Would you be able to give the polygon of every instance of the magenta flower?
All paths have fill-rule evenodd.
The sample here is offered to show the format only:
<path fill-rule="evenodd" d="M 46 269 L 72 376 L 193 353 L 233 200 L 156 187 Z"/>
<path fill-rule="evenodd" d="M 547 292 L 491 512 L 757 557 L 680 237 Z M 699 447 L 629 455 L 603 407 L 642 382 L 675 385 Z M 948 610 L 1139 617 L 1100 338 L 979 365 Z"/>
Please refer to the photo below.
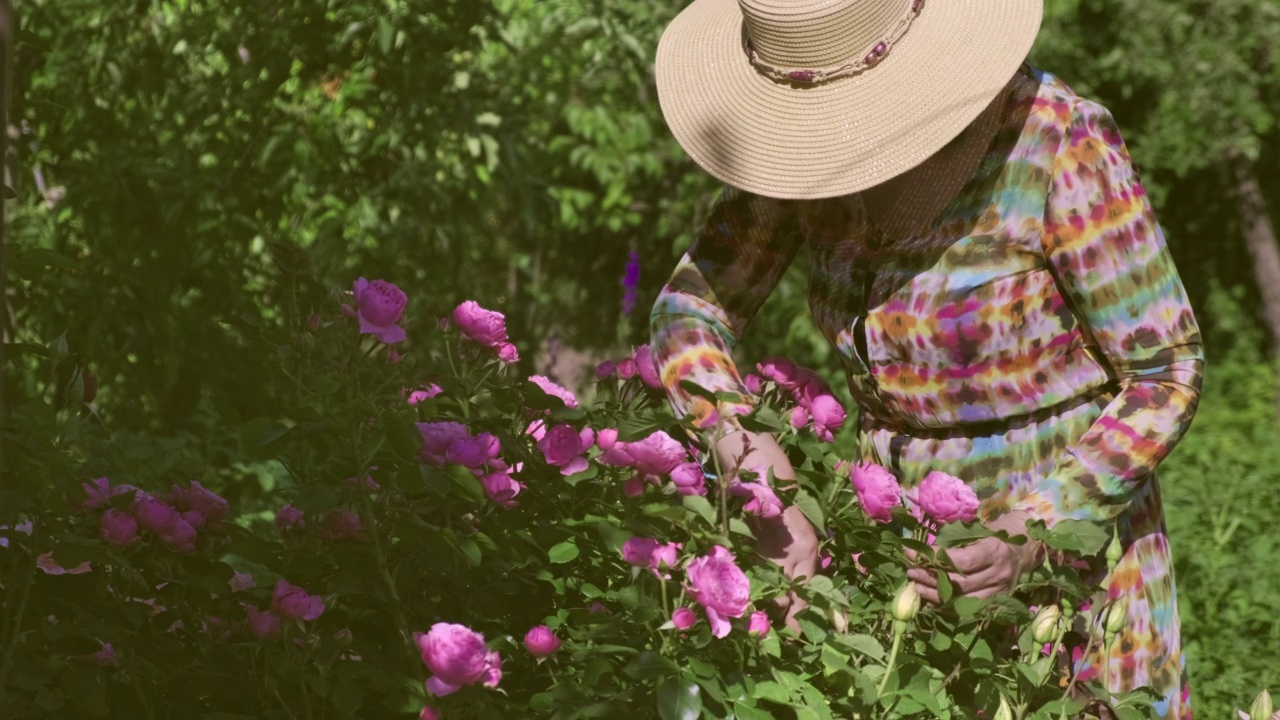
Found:
<path fill-rule="evenodd" d="M 430 383 L 426 386 L 407 392 L 407 403 L 410 405 L 415 405 L 428 399 L 434 398 L 443 391 L 437 384 Z"/>
<path fill-rule="evenodd" d="M 326 540 L 336 542 L 348 540 L 361 540 L 365 537 L 360 516 L 355 512 L 348 510 L 335 510 L 326 515 L 323 523 L 319 529 L 320 536 Z"/>
<path fill-rule="evenodd" d="M 249 573 L 237 573 L 227 582 L 232 592 L 241 592 L 255 587 L 256 583 L 254 577 Z"/>
<path fill-rule="evenodd" d="M 803 379 L 800 368 L 787 359 L 779 357 L 766 357 L 756 364 L 756 368 L 760 375 L 789 391 L 798 388 Z"/>
<path fill-rule="evenodd" d="M 596 366 L 595 373 L 597 380 L 602 380 L 614 376 L 617 372 L 618 368 L 616 363 L 610 360 L 606 360 L 601 362 Z"/>
<path fill-rule="evenodd" d="M 763 637 L 768 634 L 771 628 L 771 624 L 767 614 L 762 611 L 756 611 L 750 616 L 748 628 L 748 633 L 753 636 L 758 637 Z"/>
<path fill-rule="evenodd" d="M 560 399 L 566 407 L 571 409 L 578 407 L 578 401 L 574 393 L 555 383 L 545 376 L 539 375 L 529 376 L 529 380 L 540 387 L 547 394 Z"/>
<path fill-rule="evenodd" d="M 110 507 L 104 513 L 100 522 L 100 536 L 103 540 L 119 546 L 128 546 L 134 544 L 139 539 L 137 522 L 130 515 Z"/>
<path fill-rule="evenodd" d="M 138 525 L 153 532 L 160 533 L 173 527 L 173 525 L 180 521 L 179 513 L 170 505 L 150 495 L 140 495 L 133 504 L 132 515 L 137 521 Z"/>
<path fill-rule="evenodd" d="M 545 625 L 539 625 L 530 629 L 524 637 L 524 646 L 529 653 L 538 658 L 544 658 L 554 654 L 561 644 L 561 640 Z"/>
<path fill-rule="evenodd" d="M 902 505 L 901 490 L 897 481 L 893 474 L 880 465 L 868 462 L 857 462 L 851 470 L 851 481 L 863 511 L 871 518 L 881 523 L 888 523 L 892 518 L 892 508 Z"/>
<path fill-rule="evenodd" d="M 277 511 L 274 521 L 279 533 L 284 534 L 293 531 L 298 531 L 306 529 L 306 523 L 304 517 L 304 513 L 290 503 L 283 506 Z"/>
<path fill-rule="evenodd" d="M 601 430 L 597 433 L 596 444 L 602 451 L 608 451 L 614 448 L 617 443 L 618 431 L 613 428 L 606 428 Z"/>
<path fill-rule="evenodd" d="M 106 503 L 110 498 L 137 490 L 134 486 L 126 484 L 112 487 L 108 478 L 100 476 L 80 485 L 86 492 L 86 500 L 80 503 L 80 508 L 86 510 L 96 509 Z"/>
<path fill-rule="evenodd" d="M 697 462 L 688 462 L 676 466 L 670 473 L 671 480 L 680 495 L 706 495 L 706 480 L 701 467 Z"/>
<path fill-rule="evenodd" d="M 792 408 L 789 416 L 792 427 L 798 430 L 803 428 L 810 422 L 810 417 L 808 409 L 802 405 L 798 405 Z"/>
<path fill-rule="evenodd" d="M 634 358 L 624 358 L 617 363 L 617 370 L 619 377 L 625 380 L 634 376 L 638 370 L 637 365 Z"/>
<path fill-rule="evenodd" d="M 511 364 L 519 361 L 519 356 L 517 348 L 511 342 L 501 343 L 497 350 L 499 360 L 505 364 Z"/>
<path fill-rule="evenodd" d="M 280 635 L 283 627 L 282 619 L 277 615 L 271 612 L 264 612 L 250 605 L 244 605 L 248 618 L 248 626 L 250 631 L 255 637 L 263 639 Z"/>
<path fill-rule="evenodd" d="M 667 543 L 659 545 L 653 549 L 649 556 L 648 563 L 654 574 L 661 579 L 670 579 L 670 573 L 665 571 L 679 567 L 679 551 L 683 545 L 676 543 Z"/>
<path fill-rule="evenodd" d="M 396 285 L 380 280 L 368 281 L 362 277 L 355 280 L 353 292 L 360 332 L 373 335 L 386 344 L 401 343 L 406 337 L 403 329 L 396 324 L 402 316 L 407 303 L 407 297 Z"/>
<path fill-rule="evenodd" d="M 916 498 L 922 510 L 939 523 L 962 522 L 972 521 L 976 516 L 979 505 L 977 494 L 962 480 L 940 471 L 934 471 L 926 475 L 917 488 Z"/>
<path fill-rule="evenodd" d="M 644 476 L 637 475 L 623 482 L 623 493 L 628 497 L 637 497 L 643 494 L 645 489 L 646 483 Z"/>
<path fill-rule="evenodd" d="M 678 607 L 672 614 L 671 620 L 675 628 L 679 630 L 685 630 L 693 626 L 696 622 L 697 618 L 694 612 L 689 607 Z"/>
<path fill-rule="evenodd" d="M 440 714 L 434 707 L 426 706 L 420 711 L 419 720 L 440 720 Z"/>
<path fill-rule="evenodd" d="M 489 433 L 481 433 L 474 436 L 467 436 L 456 440 L 446 449 L 445 456 L 446 462 L 462 465 L 473 470 L 483 468 L 491 461 L 497 458 L 501 450 L 498 439 Z"/>
<path fill-rule="evenodd" d="M 423 445 L 420 451 L 420 458 L 429 465 L 440 467 L 446 463 L 446 455 L 450 447 L 456 442 L 471 437 L 468 429 L 459 422 L 445 422 L 416 423 L 423 440 Z"/>
<path fill-rule="evenodd" d="M 839 430 L 846 418 L 846 412 L 835 397 L 828 394 L 820 394 L 810 400 L 808 410 L 812 418 L 815 432 L 823 442 L 833 442 L 833 431 Z"/>
<path fill-rule="evenodd" d="M 742 377 L 744 385 L 751 394 L 755 395 L 759 395 L 762 389 L 762 379 L 758 374 L 750 373 Z"/>
<path fill-rule="evenodd" d="M 481 680 L 484 686 L 490 688 L 496 688 L 499 684 L 503 675 L 502 670 L 502 659 L 496 651 L 492 651 L 487 654 L 486 659 L 487 665 Z"/>
<path fill-rule="evenodd" d="M 669 473 L 686 458 L 687 453 L 684 446 L 663 431 L 657 431 L 639 441 L 628 443 L 617 442 L 599 458 L 601 462 L 609 465 L 635 468 L 639 474 L 646 476 L 662 476 Z"/>
<path fill-rule="evenodd" d="M 594 432 L 589 428 L 585 428 L 580 431 L 565 423 L 551 428 L 537 444 L 547 463 L 560 468 L 561 474 L 567 476 L 586 470 L 589 465 L 585 454 L 592 446 L 594 439 Z"/>
<path fill-rule="evenodd" d="M 177 506 L 182 509 L 194 511 L 200 514 L 204 521 L 215 522 L 228 518 L 228 504 L 226 500 L 205 488 L 199 481 L 191 481 L 190 486 L 186 488 L 181 488 L 175 484 L 171 488 L 171 495 Z"/>
<path fill-rule="evenodd" d="M 686 572 L 695 600 L 705 609 L 714 637 L 723 638 L 730 632 L 730 625 L 727 618 L 741 617 L 746 611 L 750 601 L 750 584 L 748 578 L 737 565 L 731 553 L 725 547 L 717 545 L 706 555 L 698 557 L 688 564 Z"/>
<path fill-rule="evenodd" d="M 312 621 L 319 617 L 324 611 L 324 605 L 323 600 L 320 596 L 307 594 L 305 590 L 288 582 L 282 578 L 276 584 L 272 598 L 272 610 L 283 619 Z"/>
<path fill-rule="evenodd" d="M 173 524 L 157 533 L 157 537 L 172 551 L 182 554 L 189 554 L 194 553 L 197 533 L 195 527 L 182 518 L 177 518 Z"/>
<path fill-rule="evenodd" d="M 491 660 L 483 636 L 460 624 L 435 623 L 427 634 L 414 633 L 414 639 L 420 651 L 423 662 L 433 674 L 427 684 L 428 691 L 437 696 L 443 696 L 455 692 L 463 686 L 479 682 L 485 675 Z"/>
<path fill-rule="evenodd" d="M 474 301 L 469 300 L 460 304 L 454 311 L 452 317 L 463 337 L 484 347 L 497 350 L 508 341 L 504 314 L 484 309 Z"/>
<path fill-rule="evenodd" d="M 515 507 L 519 504 L 514 498 L 525 488 L 523 484 L 513 479 L 511 473 L 521 471 L 522 463 L 517 463 L 514 467 L 510 467 L 483 475 L 480 479 L 485 494 L 492 501 L 507 508 Z"/>
<path fill-rule="evenodd" d="M 621 553 L 624 560 L 632 565 L 643 567 L 649 566 L 654 551 L 659 547 L 660 543 L 654 538 L 637 536 L 629 539 L 622 546 Z"/>
<path fill-rule="evenodd" d="M 649 344 L 644 344 L 635 349 L 633 357 L 639 375 L 643 383 L 647 386 L 654 389 L 662 389 L 663 387 Z"/>
<path fill-rule="evenodd" d="M 783 504 L 771 487 L 764 482 L 745 482 L 735 479 L 730 482 L 728 488 L 729 494 L 737 497 L 750 498 L 743 506 L 743 511 L 748 514 L 767 519 L 780 517 L 784 510 Z"/>

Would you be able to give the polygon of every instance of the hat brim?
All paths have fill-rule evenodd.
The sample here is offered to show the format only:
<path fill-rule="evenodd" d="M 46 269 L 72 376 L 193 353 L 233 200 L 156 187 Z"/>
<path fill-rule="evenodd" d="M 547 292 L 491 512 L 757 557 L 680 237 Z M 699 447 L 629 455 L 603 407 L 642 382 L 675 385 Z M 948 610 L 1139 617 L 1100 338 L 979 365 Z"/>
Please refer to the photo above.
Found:
<path fill-rule="evenodd" d="M 941 149 L 969 125 L 1007 84 L 1029 52 L 1041 25 L 1042 0 L 934 0 L 928 3 L 904 35 L 878 64 L 856 75 L 809 86 L 776 81 L 761 74 L 749 63 L 742 46 L 742 15 L 737 0 L 694 0 L 665 29 L 656 54 L 656 82 L 662 111 L 676 139 L 696 163 L 723 182 L 761 195 L 789 199 L 815 199 L 857 193 L 909 170 Z"/>

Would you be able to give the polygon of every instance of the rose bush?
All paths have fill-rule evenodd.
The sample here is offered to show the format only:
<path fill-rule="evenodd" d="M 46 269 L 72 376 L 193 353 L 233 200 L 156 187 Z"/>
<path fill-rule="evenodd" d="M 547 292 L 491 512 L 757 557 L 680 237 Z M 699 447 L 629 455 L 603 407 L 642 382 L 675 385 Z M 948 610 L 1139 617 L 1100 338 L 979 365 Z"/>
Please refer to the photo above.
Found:
<path fill-rule="evenodd" d="M 748 379 L 760 405 L 742 424 L 777 435 L 798 473 L 794 484 L 775 484 L 767 472 L 718 466 L 698 433 L 671 416 L 648 347 L 600 366 L 595 386 L 573 393 L 551 378 L 517 373 L 518 350 L 500 313 L 469 300 L 425 318 L 406 311 L 410 298 L 390 281 L 360 279 L 351 295 L 309 308 L 281 307 L 278 327 L 227 324 L 245 347 L 269 348 L 270 371 L 297 389 L 295 401 L 270 418 L 225 418 L 226 435 L 192 440 L 109 433 L 86 414 L 19 408 L 14 474 L 40 479 L 5 495 L 0 576 L 4 602 L 2 704 L 17 717 L 345 718 L 350 717 L 611 717 L 633 715 L 678 718 L 993 717 L 1004 708 L 1020 719 L 1077 714 L 1092 693 L 1125 719 L 1147 717 L 1142 693 L 1113 698 L 1073 676 L 1069 660 L 1082 641 L 1072 628 L 1108 617 L 1109 604 L 1084 610 L 1087 590 L 1069 564 L 1046 566 L 1027 578 L 1017 596 L 982 600 L 953 597 L 941 551 L 991 534 L 972 522 L 977 504 L 960 479 L 931 476 L 907 495 L 889 469 L 852 449 L 844 410 L 814 373 L 781 358 L 766 359 Z M 822 537 L 823 570 L 808 582 L 792 582 L 753 548 L 754 532 L 795 505 Z M 1059 552 L 1094 559 L 1108 538 L 1105 529 L 1069 522 L 1032 532 Z M 908 547 L 939 573 L 943 607 L 923 609 L 903 596 Z M 790 591 L 809 603 L 790 625 L 768 616 Z M 1061 608 L 1061 622 L 1033 621 L 1032 603 Z"/>

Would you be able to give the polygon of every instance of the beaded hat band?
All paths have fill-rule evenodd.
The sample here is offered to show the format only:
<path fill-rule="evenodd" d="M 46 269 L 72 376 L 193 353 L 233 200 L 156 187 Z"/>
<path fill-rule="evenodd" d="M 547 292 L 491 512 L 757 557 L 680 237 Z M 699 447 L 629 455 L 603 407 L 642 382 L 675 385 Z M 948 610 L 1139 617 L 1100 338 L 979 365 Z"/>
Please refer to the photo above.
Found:
<path fill-rule="evenodd" d="M 858 193 L 915 167 L 955 138 L 991 103 L 1018 69 L 1034 42 L 1042 18 L 1043 0 L 693 0 L 667 27 L 658 46 L 655 69 L 660 106 L 671 132 L 694 161 L 722 182 L 762 195 L 779 198 L 813 199 Z"/>

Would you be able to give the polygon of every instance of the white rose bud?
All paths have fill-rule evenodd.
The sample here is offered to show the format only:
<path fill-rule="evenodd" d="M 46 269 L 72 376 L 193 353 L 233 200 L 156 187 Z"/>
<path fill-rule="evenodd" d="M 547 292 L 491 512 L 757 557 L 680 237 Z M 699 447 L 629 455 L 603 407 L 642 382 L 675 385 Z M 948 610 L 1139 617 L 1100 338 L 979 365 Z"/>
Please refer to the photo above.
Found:
<path fill-rule="evenodd" d="M 1129 604 L 1129 596 L 1123 595 L 1118 598 L 1107 608 L 1104 620 L 1104 630 L 1107 635 L 1112 636 L 1120 631 L 1125 626 L 1127 619 L 1127 612 Z"/>
<path fill-rule="evenodd" d="M 1255 699 L 1250 709 L 1250 714 L 1251 718 L 1259 718 L 1266 719 L 1271 717 L 1273 712 L 1273 702 L 1268 690 L 1264 689 Z"/>
<path fill-rule="evenodd" d="M 1114 572 L 1122 557 L 1123 553 L 1123 549 L 1118 532 L 1114 532 L 1112 541 L 1106 549 L 1105 556 L 1109 572 Z"/>
<path fill-rule="evenodd" d="M 913 583 L 908 580 L 898 592 L 892 604 L 892 614 L 895 620 L 901 622 L 907 622 L 913 620 L 917 615 L 921 607 L 921 598 Z"/>
<path fill-rule="evenodd" d="M 1033 638 L 1036 643 L 1046 643 L 1053 642 L 1058 639 L 1059 629 L 1062 614 L 1058 605 L 1050 605 L 1041 608 L 1033 620 L 1031 625 Z"/>

